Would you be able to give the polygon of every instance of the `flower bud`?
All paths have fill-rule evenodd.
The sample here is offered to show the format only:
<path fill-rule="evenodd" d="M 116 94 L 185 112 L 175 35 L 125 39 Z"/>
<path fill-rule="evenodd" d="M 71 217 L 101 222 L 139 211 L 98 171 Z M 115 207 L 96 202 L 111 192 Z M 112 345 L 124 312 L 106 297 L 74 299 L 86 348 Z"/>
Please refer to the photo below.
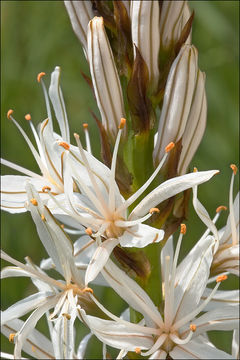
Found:
<path fill-rule="evenodd" d="M 72 26 L 74 31 L 81 43 L 86 57 L 87 59 L 87 27 L 89 22 L 94 16 L 92 9 L 92 6 L 90 1 L 72 1 L 66 0 L 68 1 L 64 1 L 65 6 L 67 10 Z"/>
<path fill-rule="evenodd" d="M 160 119 L 159 123 L 157 139 L 153 155 L 155 164 L 158 164 L 164 154 L 164 150 L 167 144 L 172 141 L 175 143 L 183 136 L 188 120 L 194 96 L 198 71 L 197 58 L 197 49 L 193 46 L 184 45 L 179 54 L 173 63 L 168 76 Z"/>
<path fill-rule="evenodd" d="M 155 89 L 158 83 L 159 77 L 158 57 L 159 53 L 160 43 L 159 20 L 159 10 L 160 10 L 158 1 L 148 1 L 142 0 L 144 1 L 132 1 L 131 6 L 130 13 L 132 25 L 131 27 L 133 44 L 137 46 L 148 68 L 149 74 L 150 85 Z M 135 46 L 134 48 L 134 56 L 136 56 Z"/>
<path fill-rule="evenodd" d="M 115 139 L 118 130 L 118 125 L 121 118 L 125 116 L 124 106 L 121 86 L 110 45 L 104 28 L 103 17 L 95 17 L 89 22 L 88 29 L 88 52 L 90 68 L 96 100 L 102 117 L 102 123 L 108 135 Z"/>

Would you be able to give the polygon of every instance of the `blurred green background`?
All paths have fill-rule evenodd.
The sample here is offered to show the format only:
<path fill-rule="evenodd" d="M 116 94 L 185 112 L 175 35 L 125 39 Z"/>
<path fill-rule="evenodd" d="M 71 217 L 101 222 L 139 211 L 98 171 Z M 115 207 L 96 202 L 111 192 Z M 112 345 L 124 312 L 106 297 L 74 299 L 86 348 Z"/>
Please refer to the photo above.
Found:
<path fill-rule="evenodd" d="M 44 100 L 40 85 L 36 82 L 36 75 L 41 71 L 46 72 L 45 83 L 49 84 L 50 74 L 57 64 L 62 67 L 62 78 L 61 82 L 67 109 L 71 132 L 81 132 L 83 123 L 88 121 L 94 154 L 99 157 L 99 138 L 96 126 L 89 112 L 89 108 L 98 112 L 92 93 L 80 74 L 81 70 L 89 74 L 88 67 L 81 46 L 73 32 L 62 1 L 1 1 L 1 8 L 1 46 L 1 71 L 1 135 L 2 157 L 32 170 L 38 171 L 36 164 L 25 142 L 13 124 L 5 117 L 9 108 L 14 109 L 14 116 L 29 133 L 24 115 L 30 112 L 35 125 L 47 117 Z M 193 42 L 199 51 L 199 67 L 206 72 L 206 81 L 208 104 L 208 121 L 205 135 L 192 164 L 200 170 L 219 169 L 221 173 L 199 189 L 199 197 L 206 206 L 211 215 L 214 215 L 216 207 L 223 204 L 228 206 L 228 195 L 231 173 L 229 165 L 233 163 L 239 164 L 238 119 L 239 110 L 238 106 L 239 90 L 238 83 L 239 35 L 239 1 L 190 1 L 190 7 L 196 11 L 193 26 Z M 38 264 L 41 258 L 47 256 L 36 234 L 35 227 L 29 214 L 11 215 L 3 212 L 1 220 L 2 248 L 11 255 L 22 261 L 27 254 Z M 28 279 L 9 279 L 2 282 L 2 309 L 34 291 Z M 182 255 L 195 243 L 204 229 L 204 227 L 194 214 L 190 211 L 187 236 L 182 247 Z M 113 304 L 116 312 L 124 309 L 124 303 L 109 291 L 103 293 L 99 288 L 98 293 L 106 307 Z M 230 347 L 231 335 L 226 333 L 220 335 L 215 334 L 211 336 L 220 348 Z M 89 358 L 96 358 L 100 347 L 93 342 L 94 350 L 88 354 Z M 4 337 L 2 350 L 11 351 L 13 347 Z M 237 280 L 232 277 L 226 286 L 231 288 L 237 284 Z M 2 174 L 15 174 L 11 169 L 3 167 Z M 223 214 L 219 222 L 220 227 L 224 225 L 227 214 Z M 40 323 L 40 328 L 44 328 L 44 324 Z M 238 185 L 236 180 L 235 193 Z"/>

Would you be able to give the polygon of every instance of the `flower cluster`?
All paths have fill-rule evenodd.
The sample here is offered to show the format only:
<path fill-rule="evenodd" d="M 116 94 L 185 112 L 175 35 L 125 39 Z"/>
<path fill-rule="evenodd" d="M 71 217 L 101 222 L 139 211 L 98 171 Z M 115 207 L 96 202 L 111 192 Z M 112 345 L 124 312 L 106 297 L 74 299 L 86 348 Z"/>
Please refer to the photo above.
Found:
<path fill-rule="evenodd" d="M 28 113 L 25 118 L 31 129 L 36 146 L 13 116 L 14 110 L 8 110 L 7 116 L 22 134 L 39 167 L 39 174 L 1 158 L 1 163 L 24 175 L 1 175 L 1 209 L 12 214 L 30 212 L 40 239 L 49 257 L 37 265 L 27 256 L 24 264 L 1 251 L 1 258 L 13 265 L 2 269 L 2 278 L 15 277 L 29 277 L 37 291 L 2 311 L 1 332 L 15 344 L 13 359 L 22 358 L 22 351 L 34 358 L 63 359 L 83 359 L 94 335 L 102 345 L 104 358 L 108 358 L 112 350 L 118 359 L 146 357 L 151 359 L 238 358 L 239 299 L 237 290 L 219 290 L 219 286 L 229 276 L 239 276 L 239 193 L 233 201 L 236 165 L 231 165 L 232 173 L 229 195 L 229 215 L 225 228 L 217 230 L 216 223 L 224 206 L 218 207 L 213 220 L 198 198 L 198 186 L 210 180 L 219 170 L 190 171 L 190 163 L 201 141 L 206 123 L 207 108 L 205 88 L 205 74 L 199 70 L 197 49 L 190 43 L 193 17 L 186 1 L 64 1 L 74 31 L 81 42 L 92 79 L 85 76 L 95 95 L 101 120 L 94 114 L 100 134 L 102 162 L 92 154 L 88 125 L 83 123 L 86 146 L 83 146 L 79 134 L 74 133 L 75 145 L 71 144 L 68 119 L 60 83 L 61 68 L 57 65 L 52 73 L 48 92 L 44 80 L 45 72 L 38 73 L 37 80 L 42 86 L 48 115 L 36 129 Z M 181 243 L 187 229 L 185 222 L 191 190 L 194 211 L 206 227 L 206 231 L 186 256 L 179 262 Z M 214 330 L 233 331 L 232 354 L 219 349 L 208 339 L 208 332 Z M 111 289 L 126 303 L 126 310 L 121 314 L 112 314 L 111 305 L 96 295 L 98 287 Z M 42 317 L 46 319 L 50 335 L 43 334 L 35 328 Z M 55 120 L 60 130 L 60 135 L 53 130 Z M 180 227 L 180 232 L 174 249 L 174 238 Z M 86 326 L 89 332 L 78 331 Z M 3 357 L 13 358 L 8 354 L 2 353 Z"/>

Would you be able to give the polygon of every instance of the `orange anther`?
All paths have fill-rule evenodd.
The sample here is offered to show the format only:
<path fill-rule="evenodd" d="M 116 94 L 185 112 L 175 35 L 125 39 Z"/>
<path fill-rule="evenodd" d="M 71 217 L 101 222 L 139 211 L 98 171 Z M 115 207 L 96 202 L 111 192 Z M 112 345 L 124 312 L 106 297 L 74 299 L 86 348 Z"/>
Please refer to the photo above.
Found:
<path fill-rule="evenodd" d="M 91 233 L 93 233 L 91 228 L 89 227 L 85 229 L 86 234 L 90 236 L 93 234 Z"/>
<path fill-rule="evenodd" d="M 233 171 L 234 175 L 236 175 L 237 171 L 238 170 L 236 165 L 235 164 L 231 164 L 230 167 Z"/>
<path fill-rule="evenodd" d="M 219 206 L 218 208 L 217 206 L 216 213 L 218 213 L 222 211 L 222 210 L 226 211 L 227 209 L 227 207 L 225 206 Z"/>
<path fill-rule="evenodd" d="M 34 353 L 36 351 L 36 347 L 32 345 L 32 347 L 31 348 Z"/>
<path fill-rule="evenodd" d="M 84 129 L 88 129 L 88 124 L 87 123 L 83 123 L 83 127 Z"/>
<path fill-rule="evenodd" d="M 41 78 L 47 74 L 44 72 L 40 72 L 37 76 L 37 81 L 40 82 Z"/>
<path fill-rule="evenodd" d="M 37 200 L 34 198 L 33 198 L 29 201 L 35 206 L 39 205 L 38 204 Z"/>
<path fill-rule="evenodd" d="M 10 333 L 9 336 L 9 342 L 14 342 L 14 337 L 17 335 L 14 333 Z"/>
<path fill-rule="evenodd" d="M 60 226 L 63 230 L 64 228 L 64 224 L 61 224 Z"/>
<path fill-rule="evenodd" d="M 42 188 L 42 192 L 45 192 L 43 193 L 47 192 L 47 190 L 51 191 L 51 187 L 47 186 L 45 186 Z"/>
<path fill-rule="evenodd" d="M 82 291 L 84 292 L 88 292 L 92 294 L 93 294 L 93 290 L 89 287 L 85 287 Z"/>
<path fill-rule="evenodd" d="M 149 211 L 150 214 L 157 213 L 158 213 L 161 211 L 157 208 L 151 208 Z"/>
<path fill-rule="evenodd" d="M 125 118 L 121 118 L 118 128 L 121 129 L 123 129 L 126 123 L 126 119 Z"/>
<path fill-rule="evenodd" d="M 139 355 L 141 354 L 141 348 L 137 347 L 135 349 L 135 353 Z"/>
<path fill-rule="evenodd" d="M 62 313 L 62 316 L 66 317 L 67 320 L 70 320 L 71 319 L 71 315 L 67 313 Z"/>
<path fill-rule="evenodd" d="M 197 327 L 196 326 L 195 324 L 190 324 L 190 326 L 189 326 L 191 331 L 194 332 L 195 332 Z"/>
<path fill-rule="evenodd" d="M 44 221 L 46 221 L 46 219 L 44 215 L 45 214 L 41 214 L 41 219 Z"/>
<path fill-rule="evenodd" d="M 219 282 L 225 281 L 228 277 L 228 276 L 224 274 L 225 275 L 219 275 L 216 280 L 217 284 Z"/>
<path fill-rule="evenodd" d="M 175 146 L 175 143 L 174 142 L 170 142 L 165 148 L 165 152 L 167 153 L 171 151 Z"/>
<path fill-rule="evenodd" d="M 65 150 L 69 150 L 70 149 L 70 145 L 67 143 L 63 141 L 61 142 L 59 142 L 58 145 L 63 147 Z"/>
<path fill-rule="evenodd" d="M 198 170 L 195 166 L 193 169 L 193 172 L 198 172 Z"/>
<path fill-rule="evenodd" d="M 25 117 L 26 120 L 29 121 L 31 120 L 31 115 L 30 114 L 26 114 Z"/>
<path fill-rule="evenodd" d="M 9 120 L 14 111 L 11 109 L 9 109 L 7 113 L 7 117 Z"/>
<path fill-rule="evenodd" d="M 187 230 L 186 224 L 182 224 L 180 225 L 181 229 L 180 230 L 181 234 L 186 234 L 186 230 Z"/>

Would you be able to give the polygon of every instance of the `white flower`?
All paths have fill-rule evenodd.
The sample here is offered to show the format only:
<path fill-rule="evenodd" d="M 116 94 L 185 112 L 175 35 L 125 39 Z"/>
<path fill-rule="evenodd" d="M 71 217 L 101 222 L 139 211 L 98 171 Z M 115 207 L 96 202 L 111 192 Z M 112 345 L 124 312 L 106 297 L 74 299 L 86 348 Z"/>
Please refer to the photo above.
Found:
<path fill-rule="evenodd" d="M 52 343 L 55 357 L 68 359 L 73 357 L 75 336 L 74 335 L 74 324 L 75 320 L 78 315 L 77 308 L 82 306 L 88 310 L 88 305 L 92 303 L 88 293 L 93 291 L 85 287 L 79 271 L 76 266 L 73 254 L 73 247 L 71 242 L 61 227 L 43 203 L 37 192 L 29 182 L 26 186 L 29 202 L 29 207 L 39 235 L 42 242 L 45 248 L 52 259 L 56 269 L 63 278 L 63 280 L 57 280 L 49 276 L 28 259 L 26 265 L 12 258 L 3 252 L 1 252 L 1 258 L 15 265 L 17 267 L 7 267 L 2 270 L 2 278 L 13 276 L 23 276 L 30 277 L 32 281 L 39 291 L 35 294 L 28 296 L 24 299 L 19 301 L 2 312 L 1 323 L 5 328 L 10 325 L 12 320 L 17 319 L 32 311 L 31 315 L 27 319 L 12 337 L 16 340 L 15 345 L 14 354 L 15 358 L 21 358 L 21 350 L 25 343 L 25 340 L 30 337 L 39 319 L 51 309 L 53 309 L 51 315 L 47 317 L 49 325 Z"/>
<path fill-rule="evenodd" d="M 40 169 L 41 175 L 38 174 L 1 158 L 1 163 L 18 171 L 27 176 L 11 175 L 1 176 L 1 205 L 2 209 L 12 213 L 18 213 L 26 211 L 24 204 L 27 198 L 25 187 L 26 182 L 30 179 L 43 199 L 47 199 L 46 189 L 51 189 L 52 194 L 55 195 L 63 192 L 63 182 L 61 170 L 61 159 L 62 149 L 57 144 L 62 141 L 69 141 L 69 130 L 67 117 L 63 97 L 59 83 L 60 79 L 60 68 L 56 67 L 52 74 L 49 90 L 49 94 L 61 132 L 61 137 L 53 132 L 53 123 L 51 114 L 50 105 L 46 89 L 42 79 L 43 73 L 38 74 L 38 81 L 42 83 L 46 104 L 48 118 L 40 124 L 39 134 L 36 130 L 31 120 L 31 117 L 28 113 L 25 117 L 29 124 L 33 133 L 37 146 L 37 151 L 27 135 L 21 127 L 12 116 L 13 110 L 9 110 L 8 116 L 17 127 L 26 141 Z"/>
<path fill-rule="evenodd" d="M 212 266 L 211 267 L 211 275 L 216 275 L 224 273 L 231 273 L 239 276 L 239 192 L 237 195 L 233 203 L 233 192 L 234 178 L 237 172 L 237 167 L 234 165 L 230 165 L 233 171 L 231 181 L 229 195 L 229 214 L 226 226 L 218 231 L 215 224 L 220 215 L 222 209 L 226 210 L 227 207 L 221 206 L 216 209 L 217 213 L 214 219 L 212 221 L 207 211 L 203 206 L 197 199 L 197 186 L 194 190 L 193 204 L 198 215 L 206 225 L 207 227 L 206 233 L 212 232 L 217 240 L 217 246 L 215 246 Z"/>
<path fill-rule="evenodd" d="M 212 310 L 208 310 L 207 306 L 216 293 L 221 281 L 226 279 L 226 275 L 217 278 L 217 284 L 205 300 L 201 302 L 201 297 L 206 287 L 212 261 L 215 241 L 212 236 L 205 237 L 205 242 L 201 241 L 186 257 L 178 267 L 177 262 L 182 237 L 185 232 L 185 226 L 182 225 L 174 256 L 171 236 L 161 253 L 164 307 L 162 315 L 144 292 L 138 285 L 130 287 L 128 280 L 123 292 L 121 274 L 119 273 L 120 282 L 114 272 L 109 273 L 110 280 L 118 290 L 118 294 L 127 301 L 135 294 L 136 309 L 144 314 L 146 326 L 130 323 L 115 316 L 102 307 L 102 309 L 114 320 L 110 321 L 99 320 L 95 322 L 95 318 L 87 315 L 81 310 L 83 319 L 92 329 L 95 335 L 108 345 L 128 351 L 132 351 L 152 359 L 164 359 L 168 356 L 174 359 L 208 358 L 231 359 L 230 355 L 218 349 L 208 341 L 205 335 L 207 331 L 216 330 L 230 330 L 237 329 L 239 320 L 238 306 L 217 304 Z M 151 340 L 150 333 L 152 337 L 152 344 L 146 352 L 141 350 L 146 349 L 146 342 Z M 143 341 L 136 344 L 135 340 L 142 336 Z M 100 306 L 97 300 L 90 294 L 91 298 Z"/>
<path fill-rule="evenodd" d="M 64 194 L 54 197 L 49 193 L 53 200 L 53 204 L 49 205 L 53 213 L 57 215 L 65 213 L 71 218 L 87 228 L 88 234 L 95 237 L 99 246 L 89 265 L 86 277 L 86 283 L 94 279 L 106 262 L 114 247 L 118 244 L 124 247 L 144 247 L 151 243 L 159 242 L 163 239 L 164 231 L 142 224 L 151 216 L 153 212 L 160 212 L 155 206 L 168 198 L 193 186 L 209 180 L 217 171 L 208 171 L 200 173 L 193 173 L 170 179 L 160 185 L 150 193 L 133 208 L 129 215 L 127 211 L 144 192 L 155 178 L 165 161 L 169 152 L 175 144 L 172 143 L 166 147 L 166 152 L 162 160 L 152 175 L 141 188 L 126 200 L 122 197 L 115 181 L 115 174 L 117 154 L 121 135 L 125 121 L 123 118 L 119 126 L 119 131 L 116 140 L 112 160 L 111 170 L 102 164 L 98 164 L 92 155 L 82 149 L 78 134 L 74 134 L 78 145 L 80 157 L 76 152 L 76 148 L 67 144 L 62 144 L 66 149 L 63 158 Z M 74 186 L 78 189 L 79 193 L 74 192 Z"/>
<path fill-rule="evenodd" d="M 205 129 L 207 108 L 205 90 L 205 74 L 198 69 L 198 57 L 197 50 L 194 46 L 184 45 L 173 63 L 169 73 L 165 91 L 163 105 L 159 122 L 158 132 L 155 136 L 156 142 L 153 155 L 154 161 L 157 165 L 164 153 L 164 148 L 170 141 L 177 142 L 182 138 L 182 150 L 178 166 L 178 173 L 184 175 L 194 154 L 199 145 Z"/>
<path fill-rule="evenodd" d="M 119 119 L 125 116 L 125 113 L 121 85 L 110 44 L 104 28 L 103 17 L 95 17 L 89 22 L 88 29 L 88 53 L 91 75 L 95 94 L 99 110 L 101 114 L 102 123 L 108 135 L 114 139 L 116 138 L 118 129 Z"/>

